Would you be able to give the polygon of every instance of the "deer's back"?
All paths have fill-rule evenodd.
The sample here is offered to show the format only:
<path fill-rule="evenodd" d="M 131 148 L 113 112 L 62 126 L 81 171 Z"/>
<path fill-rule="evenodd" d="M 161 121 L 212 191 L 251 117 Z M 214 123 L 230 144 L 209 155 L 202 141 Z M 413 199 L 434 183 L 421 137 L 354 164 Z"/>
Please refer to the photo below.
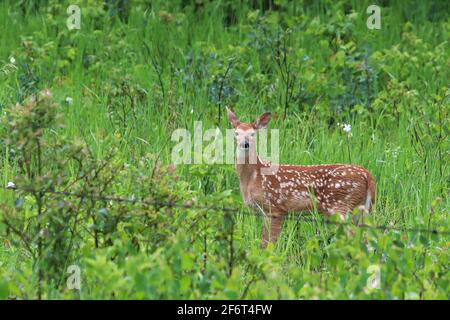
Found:
<path fill-rule="evenodd" d="M 278 212 L 299 211 L 310 210 L 314 208 L 314 197 L 318 211 L 327 214 L 338 212 L 345 213 L 361 205 L 367 205 L 367 196 L 371 205 L 375 198 L 375 185 L 369 171 L 362 167 L 348 164 L 331 164 L 325 165 L 298 166 L 294 165 L 279 165 L 273 174 L 260 174 L 258 178 L 254 180 L 250 194 L 253 201 L 260 204 L 266 209 Z"/>

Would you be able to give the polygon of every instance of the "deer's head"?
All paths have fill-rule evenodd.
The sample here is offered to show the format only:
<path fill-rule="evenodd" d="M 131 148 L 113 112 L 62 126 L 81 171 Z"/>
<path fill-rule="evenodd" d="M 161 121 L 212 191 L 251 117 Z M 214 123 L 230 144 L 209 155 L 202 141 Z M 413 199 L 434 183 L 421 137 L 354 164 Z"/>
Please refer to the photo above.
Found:
<path fill-rule="evenodd" d="M 256 160 L 256 134 L 258 130 L 266 127 L 271 117 L 271 113 L 267 112 L 262 115 L 253 123 L 249 123 L 241 122 L 232 111 L 227 108 L 227 115 L 230 122 L 234 128 L 235 132 L 235 136 L 237 144 L 237 158 L 247 158 L 250 156 L 254 155 Z"/>

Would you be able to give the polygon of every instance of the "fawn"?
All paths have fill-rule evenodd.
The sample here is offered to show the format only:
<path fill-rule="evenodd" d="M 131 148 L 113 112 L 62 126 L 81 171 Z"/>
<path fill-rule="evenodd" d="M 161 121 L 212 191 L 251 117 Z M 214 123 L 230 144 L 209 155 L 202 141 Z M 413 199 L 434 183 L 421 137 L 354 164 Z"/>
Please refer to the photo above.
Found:
<path fill-rule="evenodd" d="M 266 127 L 271 117 L 271 113 L 267 112 L 262 115 L 253 123 L 240 122 L 234 113 L 227 108 L 227 116 L 234 128 L 237 142 L 236 155 L 236 169 L 240 184 L 240 190 L 246 205 L 261 209 L 265 219 L 262 232 L 262 246 L 266 247 L 269 242 L 276 242 L 281 231 L 283 220 L 288 213 L 294 211 L 310 211 L 315 208 L 324 215 L 339 214 L 343 217 L 349 212 L 356 208 L 367 213 L 373 207 L 375 200 L 376 188 L 374 180 L 370 172 L 362 167 L 349 164 L 299 165 L 275 165 L 263 162 L 257 154 L 255 139 L 256 131 Z"/>

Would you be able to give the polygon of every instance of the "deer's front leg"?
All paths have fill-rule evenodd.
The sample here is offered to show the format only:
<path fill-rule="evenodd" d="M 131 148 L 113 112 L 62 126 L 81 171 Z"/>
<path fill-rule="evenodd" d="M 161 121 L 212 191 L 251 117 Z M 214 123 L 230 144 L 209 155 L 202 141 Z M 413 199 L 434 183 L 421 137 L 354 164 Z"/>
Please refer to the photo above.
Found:
<path fill-rule="evenodd" d="M 282 226 L 284 218 L 284 214 L 281 214 L 277 215 L 270 215 L 265 216 L 263 220 L 262 233 L 262 248 L 266 248 L 269 242 L 276 243 L 277 240 L 282 229 Z"/>

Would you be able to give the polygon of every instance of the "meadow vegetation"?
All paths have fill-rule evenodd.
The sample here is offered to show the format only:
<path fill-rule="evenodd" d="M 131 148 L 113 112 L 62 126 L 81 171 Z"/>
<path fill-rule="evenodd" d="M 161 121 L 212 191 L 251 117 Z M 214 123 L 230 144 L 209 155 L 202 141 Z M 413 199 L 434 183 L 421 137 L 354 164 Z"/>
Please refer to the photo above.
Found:
<path fill-rule="evenodd" d="M 450 5 L 449 1 L 285 1 L 135 0 L 125 6 L 114 0 L 44 1 L 25 0 L 0 2 L 0 238 L 0 299 L 450 299 L 449 255 L 450 125 L 449 73 Z M 278 243 L 261 250 L 261 218 L 243 205 L 233 164 L 171 164 L 172 132 L 179 127 L 193 131 L 195 121 L 202 121 L 203 128 L 230 129 L 225 110 L 228 105 L 245 121 L 251 121 L 266 110 L 274 114 L 268 128 L 280 129 L 280 162 L 297 164 L 352 163 L 368 168 L 376 179 L 378 193 L 376 207 L 365 223 L 386 228 L 358 228 L 350 223 L 338 225 L 314 212 L 303 219 L 293 214 L 286 224 Z M 66 9 L 74 1 L 81 9 L 81 30 L 68 30 Z M 366 8 L 373 3 L 381 7 L 381 30 L 368 30 Z M 69 266 L 80 267 L 80 290 L 71 290 Z M 380 284 L 375 289 L 369 285 L 379 276 Z"/>

